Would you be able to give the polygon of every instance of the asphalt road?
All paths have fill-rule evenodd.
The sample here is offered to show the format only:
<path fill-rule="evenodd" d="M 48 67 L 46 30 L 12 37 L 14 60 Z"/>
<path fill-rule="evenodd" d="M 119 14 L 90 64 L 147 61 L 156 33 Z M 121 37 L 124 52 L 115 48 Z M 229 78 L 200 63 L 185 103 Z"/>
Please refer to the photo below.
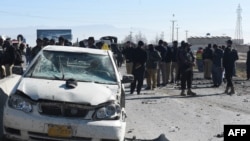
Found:
<path fill-rule="evenodd" d="M 127 119 L 126 138 L 130 139 L 135 136 L 138 139 L 144 140 L 153 139 L 163 133 L 170 141 L 224 141 L 223 135 L 224 125 L 229 124 L 250 124 L 250 107 L 249 109 L 250 101 L 250 82 L 239 78 L 234 78 L 237 94 L 231 96 L 224 93 L 225 88 L 225 84 L 224 84 L 218 88 L 212 88 L 212 81 L 202 79 L 203 74 L 195 72 L 194 74 L 193 87 L 193 91 L 197 93 L 197 96 L 185 96 L 187 97 L 180 96 L 180 90 L 178 86 L 170 84 L 165 87 L 159 87 L 154 90 L 143 90 L 141 95 L 129 94 L 129 85 L 126 85 L 126 105 Z M 120 73 L 125 74 L 124 66 L 120 68 Z"/>

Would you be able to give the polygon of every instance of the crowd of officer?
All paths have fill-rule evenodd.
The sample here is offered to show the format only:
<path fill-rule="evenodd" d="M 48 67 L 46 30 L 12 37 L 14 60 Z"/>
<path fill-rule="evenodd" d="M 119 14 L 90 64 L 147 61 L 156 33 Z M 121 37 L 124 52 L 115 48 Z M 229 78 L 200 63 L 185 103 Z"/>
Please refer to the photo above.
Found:
<path fill-rule="evenodd" d="M 130 93 L 133 94 L 136 87 L 137 94 L 141 94 L 140 93 L 142 87 L 143 79 L 146 78 L 147 85 L 146 90 L 153 90 L 157 87 L 169 85 L 167 84 L 171 83 L 175 83 L 180 82 L 182 91 L 181 92 L 181 96 L 190 95 L 197 95 L 191 90 L 193 73 L 193 69 L 195 58 L 191 50 L 191 45 L 183 41 L 182 40 L 180 48 L 177 41 L 173 42 L 172 46 L 169 46 L 167 42 L 162 40 L 158 40 L 158 45 L 148 44 L 147 46 L 144 42 L 140 41 L 136 44 L 129 41 L 125 43 L 125 48 L 121 51 L 125 57 L 126 69 L 128 74 L 133 74 L 135 78 L 131 85 Z"/>
<path fill-rule="evenodd" d="M 216 45 L 209 44 L 205 49 L 199 48 L 194 56 L 191 47 L 192 45 L 183 41 L 179 45 L 178 41 L 173 41 L 170 47 L 166 41 L 159 40 L 157 45 L 150 44 L 146 45 L 143 41 L 140 41 L 136 44 L 129 41 L 126 42 L 122 50 L 118 49 L 115 52 L 115 59 L 119 68 L 123 62 L 126 64 L 126 69 L 128 74 L 133 74 L 135 79 L 131 84 L 130 92 L 132 95 L 136 89 L 137 94 L 140 94 L 143 84 L 143 80 L 146 78 L 147 85 L 146 90 L 154 90 L 156 87 L 165 86 L 171 83 L 181 83 L 181 91 L 180 95 L 184 96 L 189 95 L 197 95 L 191 90 L 193 75 L 193 70 L 196 60 L 197 67 L 200 72 L 204 72 L 204 79 L 212 79 L 215 87 L 220 87 L 223 77 L 225 78 L 227 85 L 225 92 L 233 95 L 235 92 L 232 81 L 232 76 L 235 75 L 235 62 L 238 58 L 238 54 L 236 50 L 232 49 L 232 41 L 228 39 L 226 47 L 219 47 Z M 57 43 L 54 39 L 40 38 L 37 39 L 35 47 L 31 48 L 29 45 L 14 39 L 6 38 L 0 37 L 0 58 L 1 72 L 0 77 L 2 78 L 12 74 L 13 66 L 23 67 L 23 63 L 29 64 L 39 51 L 45 46 L 49 45 L 72 46 L 72 43 L 60 36 Z M 89 37 L 87 40 L 87 46 L 81 42 L 78 46 L 99 49 L 107 50 L 111 48 L 105 43 L 95 43 L 94 37 Z"/>
<path fill-rule="evenodd" d="M 153 90 L 157 87 L 169 85 L 167 84 L 172 83 L 180 83 L 181 87 L 181 91 L 180 95 L 183 96 L 189 95 L 194 96 L 197 94 L 191 90 L 193 77 L 193 70 L 196 63 L 199 72 L 204 72 L 204 79 L 208 79 L 213 81 L 212 87 L 219 87 L 223 80 L 227 83 L 226 86 L 225 93 L 230 94 L 235 94 L 235 89 L 233 85 L 232 78 L 235 74 L 235 62 L 239 59 L 237 50 L 233 49 L 231 40 L 226 41 L 226 46 L 219 46 L 215 44 L 210 44 L 204 49 L 200 47 L 195 55 L 191 49 L 192 45 L 184 41 L 180 42 L 180 47 L 178 41 L 174 41 L 170 47 L 167 42 L 159 39 L 157 46 L 152 44 L 146 45 L 140 40 L 137 45 L 129 41 L 124 44 L 125 48 L 121 51 L 125 57 L 126 69 L 128 74 L 132 74 L 135 76 L 135 80 L 131 85 L 130 93 L 133 94 L 136 88 L 138 94 L 140 94 L 141 89 L 144 77 L 146 79 L 147 87 L 144 89 L 149 90 Z M 246 62 L 250 65 L 249 61 Z"/>

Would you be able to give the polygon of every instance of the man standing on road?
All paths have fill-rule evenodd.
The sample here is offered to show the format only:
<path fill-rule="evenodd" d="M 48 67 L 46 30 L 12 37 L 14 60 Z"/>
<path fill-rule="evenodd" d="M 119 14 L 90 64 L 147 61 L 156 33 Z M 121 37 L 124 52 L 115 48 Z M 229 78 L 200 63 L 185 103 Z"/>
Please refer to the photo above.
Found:
<path fill-rule="evenodd" d="M 123 51 L 122 49 L 122 54 L 124 55 L 126 62 L 125 60 L 127 74 L 132 74 L 132 69 L 133 63 L 132 61 L 134 48 L 132 47 L 132 43 L 129 41 L 127 41 L 125 45 L 125 49 Z"/>
<path fill-rule="evenodd" d="M 246 68 L 247 74 L 247 80 L 249 80 L 250 78 L 250 45 L 249 47 L 249 51 L 247 53 Z"/>
<path fill-rule="evenodd" d="M 169 80 L 171 72 L 171 59 L 172 53 L 171 48 L 165 40 L 163 44 L 163 45 L 167 51 L 166 54 L 164 61 L 165 61 L 166 65 L 166 81 L 165 79 L 166 85 L 169 83 Z"/>
<path fill-rule="evenodd" d="M 213 58 L 212 73 L 213 87 L 219 87 L 221 85 L 222 81 L 222 73 L 223 69 L 222 65 L 223 51 L 223 50 L 219 48 L 215 43 L 213 46 L 214 51 L 213 54 Z"/>
<path fill-rule="evenodd" d="M 133 58 L 133 68 L 132 73 L 134 76 L 134 81 L 131 83 L 130 92 L 132 95 L 136 87 L 137 90 L 137 94 L 139 95 L 142 87 L 143 85 L 144 76 L 145 72 L 145 64 L 147 60 L 147 55 L 146 51 L 142 48 L 144 46 L 144 42 L 140 41 L 139 40 L 137 48 L 134 49 Z"/>
<path fill-rule="evenodd" d="M 177 70 L 178 68 L 177 73 L 176 80 L 176 84 L 179 85 L 179 81 L 181 80 L 181 72 L 180 68 L 183 62 L 181 62 L 181 54 L 185 49 L 185 45 L 186 45 L 185 41 L 181 41 L 181 46 L 177 48 L 176 59 L 178 67 Z"/>
<path fill-rule="evenodd" d="M 232 50 L 232 42 L 233 41 L 229 40 L 225 43 L 227 43 L 227 47 L 225 49 L 223 59 L 223 66 L 225 70 L 225 77 L 227 81 L 227 85 L 225 90 L 225 94 L 226 93 L 231 95 L 236 93 L 235 92 L 234 86 L 232 80 L 235 62 L 237 60 L 237 56 L 238 56 L 237 52 L 233 51 Z M 229 89 L 231 89 L 230 93 L 229 90 Z"/>
<path fill-rule="evenodd" d="M 167 51 L 165 47 L 163 45 L 163 40 L 159 40 L 158 42 L 158 46 L 155 47 L 156 50 L 160 52 L 161 57 L 161 61 L 159 61 L 159 67 L 157 71 L 157 86 L 160 86 L 161 78 L 162 76 L 162 85 L 165 86 L 166 86 L 166 64 L 165 60 Z"/>
<path fill-rule="evenodd" d="M 209 44 L 208 45 L 203 51 L 203 55 L 202 55 L 204 63 L 204 78 L 207 79 L 211 79 L 212 63 L 213 52 L 211 48 L 212 46 L 213 45 Z"/>
<path fill-rule="evenodd" d="M 171 67 L 171 79 L 170 83 L 175 83 L 177 80 L 178 68 L 177 57 L 178 45 L 178 41 L 173 41 L 173 45 L 171 49 L 171 62 L 172 60 Z"/>
<path fill-rule="evenodd" d="M 15 49 L 12 45 L 12 41 L 10 39 L 6 39 L 4 42 L 3 46 L 4 50 L 3 55 L 2 65 L 1 67 L 3 71 L 3 77 L 7 76 L 12 75 L 12 69 L 14 65 L 15 61 Z"/>
<path fill-rule="evenodd" d="M 186 42 L 184 48 L 180 53 L 180 60 L 181 64 L 180 65 L 181 81 L 181 96 L 186 96 L 185 90 L 187 86 L 188 89 L 187 92 L 187 95 L 195 96 L 197 94 L 191 91 L 191 90 L 193 75 L 194 58 L 194 57 L 192 52 L 190 48 L 191 45 L 187 43 Z"/>
<path fill-rule="evenodd" d="M 157 84 L 156 83 L 157 77 L 157 73 L 158 63 L 161 59 L 161 57 L 158 51 L 157 52 L 152 44 L 151 44 L 149 45 L 148 46 L 147 55 L 146 70 L 148 74 L 147 81 L 147 85 L 146 90 L 148 90 L 156 88 Z"/>

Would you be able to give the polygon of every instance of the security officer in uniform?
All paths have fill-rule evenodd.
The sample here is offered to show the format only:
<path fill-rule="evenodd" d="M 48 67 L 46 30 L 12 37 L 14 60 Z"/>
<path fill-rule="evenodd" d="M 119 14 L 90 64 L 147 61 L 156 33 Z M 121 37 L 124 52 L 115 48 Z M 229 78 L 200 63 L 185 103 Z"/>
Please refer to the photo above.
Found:
<path fill-rule="evenodd" d="M 122 53 L 125 57 L 126 63 L 125 61 L 126 65 L 126 68 L 127 74 L 132 74 L 132 70 L 133 64 L 132 60 L 133 56 L 134 48 L 132 47 L 132 43 L 129 41 L 127 41 L 125 45 L 125 49 L 121 51 L 123 52 Z"/>
<path fill-rule="evenodd" d="M 132 95 L 135 89 L 136 88 L 138 96 L 140 93 L 141 89 L 143 85 L 144 76 L 145 72 L 145 66 L 147 59 L 147 54 L 145 50 L 143 49 L 144 43 L 143 41 L 139 41 L 138 44 L 137 48 L 134 49 L 133 56 L 132 60 L 133 64 L 132 74 L 134 75 L 134 81 L 131 83 L 130 92 Z"/>
<path fill-rule="evenodd" d="M 194 61 L 195 59 L 192 52 L 190 48 L 191 45 L 187 43 L 185 43 L 184 47 L 180 52 L 180 64 L 181 82 L 181 96 L 186 96 L 185 90 L 187 87 L 187 95 L 195 96 L 197 94 L 191 91 L 191 90 L 193 75 L 193 71 Z"/>
<path fill-rule="evenodd" d="M 231 95 L 236 93 L 235 92 L 234 86 L 232 80 L 232 79 L 234 72 L 234 68 L 235 62 L 238 58 L 238 55 L 236 51 L 233 51 L 232 47 L 232 43 L 234 43 L 230 40 L 229 40 L 225 43 L 227 43 L 227 46 L 224 51 L 223 62 L 223 66 L 225 70 L 225 77 L 227 81 L 227 85 L 225 90 L 225 94 L 226 93 Z M 230 88 L 230 93 L 229 91 Z"/>

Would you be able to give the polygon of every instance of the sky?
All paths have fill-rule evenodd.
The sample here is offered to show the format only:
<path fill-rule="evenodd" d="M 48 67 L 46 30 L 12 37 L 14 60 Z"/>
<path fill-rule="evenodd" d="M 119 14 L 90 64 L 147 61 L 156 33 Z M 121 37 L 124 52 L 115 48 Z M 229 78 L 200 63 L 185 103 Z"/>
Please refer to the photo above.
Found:
<path fill-rule="evenodd" d="M 187 37 L 204 36 L 208 33 L 212 36 L 228 36 L 235 38 L 236 27 L 237 23 L 237 9 L 240 4 L 242 9 L 241 16 L 241 26 L 244 43 L 250 43 L 250 26 L 247 25 L 250 23 L 250 0 L 21 0 L 0 0 L 0 35 L 7 35 L 15 39 L 17 34 L 23 34 L 27 41 L 28 42 L 34 43 L 36 36 L 36 29 L 60 29 L 64 28 L 68 29 L 72 29 L 73 36 L 73 40 L 86 38 L 92 36 L 99 38 L 102 36 L 111 35 L 117 36 L 120 41 L 130 34 L 135 35 L 141 33 L 149 42 L 154 40 L 159 36 L 164 38 L 167 42 L 171 42 L 173 40 L 186 40 Z M 172 34 L 172 29 L 174 26 L 174 34 Z"/>

